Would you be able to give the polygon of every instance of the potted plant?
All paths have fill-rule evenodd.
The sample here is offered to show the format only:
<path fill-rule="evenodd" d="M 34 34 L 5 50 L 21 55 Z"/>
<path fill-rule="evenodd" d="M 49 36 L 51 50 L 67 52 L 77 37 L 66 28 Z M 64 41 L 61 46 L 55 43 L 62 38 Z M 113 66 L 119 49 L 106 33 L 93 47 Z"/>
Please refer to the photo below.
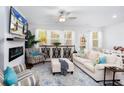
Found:
<path fill-rule="evenodd" d="M 36 44 L 41 41 L 38 40 L 35 40 L 35 35 L 31 35 L 33 34 L 29 31 L 28 32 L 27 43 L 27 47 L 30 48 L 31 48 Z"/>
<path fill-rule="evenodd" d="M 57 47 L 61 45 L 61 43 L 59 42 L 54 42 L 53 45 Z"/>

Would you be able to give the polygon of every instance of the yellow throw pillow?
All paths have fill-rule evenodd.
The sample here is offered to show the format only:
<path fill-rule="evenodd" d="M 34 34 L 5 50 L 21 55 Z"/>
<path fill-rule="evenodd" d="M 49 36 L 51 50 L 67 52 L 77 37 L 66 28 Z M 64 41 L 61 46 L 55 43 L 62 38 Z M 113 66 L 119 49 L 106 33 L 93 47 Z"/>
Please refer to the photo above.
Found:
<path fill-rule="evenodd" d="M 93 64 L 94 66 L 99 63 L 99 57 L 97 57 L 94 61 L 93 59 Z"/>

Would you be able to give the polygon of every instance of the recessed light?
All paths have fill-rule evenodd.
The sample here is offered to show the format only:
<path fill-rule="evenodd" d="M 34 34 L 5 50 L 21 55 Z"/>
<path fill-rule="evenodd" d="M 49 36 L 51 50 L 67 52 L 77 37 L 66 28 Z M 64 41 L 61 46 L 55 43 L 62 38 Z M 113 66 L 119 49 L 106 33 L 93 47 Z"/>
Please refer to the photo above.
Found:
<path fill-rule="evenodd" d="M 117 15 L 113 15 L 112 18 L 117 18 Z"/>

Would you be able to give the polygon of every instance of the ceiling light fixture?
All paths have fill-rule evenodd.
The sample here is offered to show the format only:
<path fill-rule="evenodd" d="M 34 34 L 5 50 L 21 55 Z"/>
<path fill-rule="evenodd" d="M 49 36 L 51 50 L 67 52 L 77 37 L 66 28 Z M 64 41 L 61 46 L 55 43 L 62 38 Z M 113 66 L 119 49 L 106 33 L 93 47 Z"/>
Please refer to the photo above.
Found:
<path fill-rule="evenodd" d="M 63 23 L 63 22 L 67 21 L 66 20 L 65 16 L 60 16 L 59 18 L 59 22 Z"/>
<path fill-rule="evenodd" d="M 114 14 L 112 17 L 113 18 L 117 18 L 117 15 Z"/>

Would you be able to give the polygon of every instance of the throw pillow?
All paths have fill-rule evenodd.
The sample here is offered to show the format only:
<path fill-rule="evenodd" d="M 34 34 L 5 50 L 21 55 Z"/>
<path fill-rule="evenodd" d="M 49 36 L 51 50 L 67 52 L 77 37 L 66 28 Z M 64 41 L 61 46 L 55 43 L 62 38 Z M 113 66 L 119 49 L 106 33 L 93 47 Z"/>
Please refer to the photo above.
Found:
<path fill-rule="evenodd" d="M 33 51 L 31 52 L 32 56 L 36 56 L 40 55 L 40 52 L 38 51 Z"/>
<path fill-rule="evenodd" d="M 99 64 L 99 57 L 94 60 L 93 61 L 93 65 L 96 66 L 94 65 Z"/>
<path fill-rule="evenodd" d="M 17 83 L 17 77 L 16 72 L 11 68 L 9 67 L 8 66 L 4 72 L 4 81 L 5 85 L 10 86 Z"/>
<path fill-rule="evenodd" d="M 86 54 L 82 53 L 78 53 L 76 54 L 78 57 L 85 58 Z"/>
<path fill-rule="evenodd" d="M 99 60 L 99 64 L 105 64 L 106 62 L 106 56 L 100 56 Z"/>

